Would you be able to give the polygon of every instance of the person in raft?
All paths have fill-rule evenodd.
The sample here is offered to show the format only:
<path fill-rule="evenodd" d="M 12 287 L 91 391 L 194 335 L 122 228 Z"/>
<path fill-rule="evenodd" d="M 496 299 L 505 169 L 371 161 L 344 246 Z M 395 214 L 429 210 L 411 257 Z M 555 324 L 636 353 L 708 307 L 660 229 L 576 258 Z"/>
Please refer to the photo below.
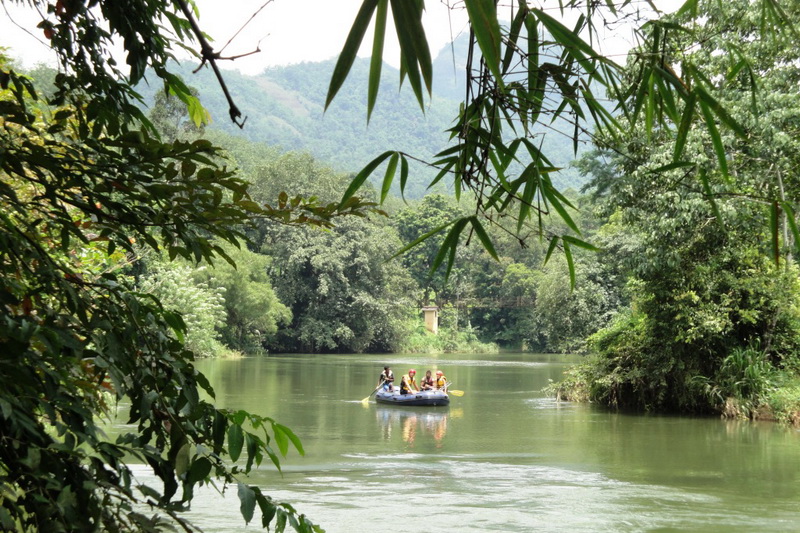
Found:
<path fill-rule="evenodd" d="M 448 387 L 447 379 L 441 370 L 436 371 L 435 390 L 442 390 L 447 393 L 447 385 Z"/>
<path fill-rule="evenodd" d="M 421 391 L 432 390 L 434 387 L 434 381 L 430 370 L 428 370 L 425 375 L 421 382 Z"/>
<path fill-rule="evenodd" d="M 379 377 L 378 388 L 382 385 L 384 390 L 389 392 L 393 391 L 393 386 L 394 376 L 389 366 L 385 366 L 383 371 Z"/>
<path fill-rule="evenodd" d="M 420 391 L 415 380 L 416 371 L 414 369 L 410 369 L 407 375 L 404 375 L 401 380 L 400 389 L 400 394 L 410 394 Z"/>

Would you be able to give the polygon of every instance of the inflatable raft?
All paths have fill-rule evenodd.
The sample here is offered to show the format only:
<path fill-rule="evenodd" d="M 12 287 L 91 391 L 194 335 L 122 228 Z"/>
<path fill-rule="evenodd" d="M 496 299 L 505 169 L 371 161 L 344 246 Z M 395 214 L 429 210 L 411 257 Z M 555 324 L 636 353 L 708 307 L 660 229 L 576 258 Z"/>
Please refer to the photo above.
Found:
<path fill-rule="evenodd" d="M 381 390 L 375 394 L 376 403 L 386 404 L 408 406 L 444 406 L 449 405 L 450 400 L 446 392 L 440 391 L 424 391 L 408 394 L 401 394 L 397 388 L 392 392 Z"/>

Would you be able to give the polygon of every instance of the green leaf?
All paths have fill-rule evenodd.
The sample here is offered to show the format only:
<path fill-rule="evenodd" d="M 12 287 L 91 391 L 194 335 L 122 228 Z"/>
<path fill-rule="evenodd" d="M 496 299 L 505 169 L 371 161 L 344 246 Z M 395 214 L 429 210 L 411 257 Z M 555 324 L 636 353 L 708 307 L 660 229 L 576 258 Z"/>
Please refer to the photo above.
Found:
<path fill-rule="evenodd" d="M 260 443 L 258 438 L 253 434 L 249 432 L 245 432 L 244 436 L 246 445 L 247 455 L 247 459 L 245 468 L 245 472 L 250 472 L 254 463 L 259 464 L 260 462 Z"/>
<path fill-rule="evenodd" d="M 483 227 L 477 216 L 472 216 L 469 220 L 475 233 L 485 249 L 495 260 L 500 261 L 491 239 Z"/>
<path fill-rule="evenodd" d="M 456 223 L 458 220 L 453 220 L 445 223 L 422 235 L 402 248 L 390 258 L 393 259 L 398 257 L 434 235 L 439 233 L 448 227 Z"/>
<path fill-rule="evenodd" d="M 243 483 L 238 483 L 238 488 L 237 492 L 240 500 L 240 511 L 246 523 L 249 524 L 253 517 L 256 503 L 256 497 L 254 492 L 250 487 Z"/>
<path fill-rule="evenodd" d="M 508 73 L 509 68 L 515 55 L 515 51 L 519 48 L 518 41 L 522 26 L 528 14 L 528 10 L 527 6 L 524 2 L 520 2 L 518 8 L 517 12 L 511 24 L 506 44 L 505 54 L 503 59 L 502 70 L 503 74 Z"/>
<path fill-rule="evenodd" d="M 694 115 L 694 108 L 696 100 L 696 96 L 694 92 L 689 94 L 688 99 L 685 104 L 684 110 L 681 122 L 678 129 L 673 154 L 673 161 L 677 162 L 682 158 L 688 135 Z"/>
<path fill-rule="evenodd" d="M 380 83 L 380 78 L 383 61 L 383 53 L 388 7 L 388 0 L 379 0 L 375 22 L 374 36 L 369 75 L 368 90 L 368 113 L 367 117 L 368 123 L 371 116 L 374 106 L 376 102 Z"/>
<path fill-rule="evenodd" d="M 420 74 L 429 94 L 432 82 L 432 63 L 429 47 L 421 19 L 422 12 L 420 3 L 413 0 L 391 0 L 392 11 L 395 22 L 395 28 L 401 50 L 401 62 L 404 66 L 410 83 L 421 108 L 424 110 L 424 102 L 420 78 Z"/>
<path fill-rule="evenodd" d="M 543 187 L 542 192 L 543 196 L 548 199 L 553 207 L 562 219 L 575 233 L 580 234 L 580 231 L 577 225 L 562 204 L 562 200 L 566 200 L 556 189 L 549 187 Z"/>
<path fill-rule="evenodd" d="M 559 240 L 559 236 L 553 236 L 550 241 L 549 245 L 544 262 L 545 266 L 548 263 L 551 256 L 557 245 Z"/>
<path fill-rule="evenodd" d="M 574 261 L 572 255 L 570 246 L 568 242 L 564 239 L 563 244 L 564 253 L 567 261 L 570 279 L 570 287 L 571 291 L 575 291 L 576 282 L 576 278 Z"/>
<path fill-rule="evenodd" d="M 789 203 L 785 202 L 781 202 L 781 206 L 785 212 L 786 216 L 786 220 L 792 233 L 794 241 L 795 248 L 800 251 L 800 233 L 797 224 L 795 220 L 795 215 L 793 207 Z"/>
<path fill-rule="evenodd" d="M 711 140 L 715 151 L 722 175 L 726 180 L 729 179 L 727 156 L 725 149 L 723 145 L 721 136 L 717 128 L 713 117 L 709 108 L 706 103 L 701 101 L 700 105 Z"/>
<path fill-rule="evenodd" d="M 190 484 L 194 484 L 205 480 L 210 474 L 212 467 L 212 463 L 205 457 L 196 457 L 195 462 L 192 462 L 187 478 L 187 482 Z"/>
<path fill-rule="evenodd" d="M 584 249 L 595 252 L 599 251 L 600 249 L 593 245 L 587 242 L 572 236 L 567 235 L 563 235 L 562 239 L 565 243 L 569 243 L 571 245 L 577 246 Z"/>
<path fill-rule="evenodd" d="M 725 226 L 722 217 L 712 191 L 708 177 L 705 169 L 701 169 L 699 173 L 699 177 L 703 186 L 704 193 L 712 208 L 714 214 L 718 223 L 724 232 Z"/>
<path fill-rule="evenodd" d="M 305 455 L 304 449 L 300 440 L 294 432 L 288 427 L 278 423 L 273 423 L 273 427 L 277 426 L 287 436 L 294 446 L 300 455 Z"/>
<path fill-rule="evenodd" d="M 698 0 L 686 0 L 686 2 L 678 9 L 677 14 L 678 16 L 689 15 L 693 18 L 697 17 L 698 11 Z"/>
<path fill-rule="evenodd" d="M 502 89 L 503 81 L 500 65 L 501 34 L 497 16 L 497 6 L 494 0 L 464 0 L 470 22 L 470 26 L 480 47 L 484 60 L 495 80 Z"/>
<path fill-rule="evenodd" d="M 700 86 L 696 86 L 695 91 L 699 99 L 703 103 L 718 117 L 720 121 L 726 125 L 738 136 L 742 138 L 747 137 L 747 133 L 743 127 L 734 119 L 729 114 L 727 110 L 714 98 Z"/>
<path fill-rule="evenodd" d="M 262 494 L 261 490 L 257 487 L 253 487 L 256 497 L 257 502 L 262 514 L 262 528 L 268 528 L 276 513 L 277 508 L 270 498 Z"/>
<path fill-rule="evenodd" d="M 688 161 L 677 161 L 655 168 L 650 172 L 657 173 L 666 172 L 672 170 L 680 168 L 694 167 L 696 163 Z"/>
<path fill-rule="evenodd" d="M 228 429 L 228 452 L 233 462 L 237 461 L 241 454 L 244 443 L 244 436 L 241 425 L 233 423 Z"/>
<path fill-rule="evenodd" d="M 180 477 L 188 470 L 189 466 L 189 454 L 191 447 L 188 443 L 180 447 L 175 457 L 174 465 L 176 476 Z"/>
<path fill-rule="evenodd" d="M 525 187 L 521 198 L 518 218 L 517 223 L 517 231 L 521 231 L 525 222 L 530 215 L 530 210 L 533 204 L 536 193 L 539 189 L 540 176 L 538 167 L 536 161 L 528 165 L 521 175 L 521 179 L 524 181 Z"/>
<path fill-rule="evenodd" d="M 780 209 L 777 201 L 773 201 L 770 206 L 770 227 L 773 258 L 776 265 L 780 264 L 780 251 L 779 228 Z"/>
<path fill-rule="evenodd" d="M 383 182 L 382 187 L 381 194 L 381 198 L 380 202 L 383 204 L 391 188 L 391 186 L 396 170 L 399 158 L 399 152 L 395 152 L 392 156 L 388 163 Z"/>
<path fill-rule="evenodd" d="M 404 192 L 406 187 L 408 176 L 409 171 L 409 167 L 407 159 L 405 155 L 401 154 L 401 164 L 400 187 L 401 197 L 405 200 L 404 196 Z"/>
<path fill-rule="evenodd" d="M 217 410 L 214 415 L 214 419 L 212 427 L 212 436 L 214 447 L 214 453 L 219 453 L 224 443 L 226 426 L 227 426 L 227 418 L 221 411 Z"/>
<path fill-rule="evenodd" d="M 448 233 L 443 242 L 438 253 L 431 266 L 430 273 L 432 273 L 436 271 L 447 256 L 448 260 L 448 271 L 452 266 L 452 258 L 458 245 L 458 241 L 462 231 L 468 222 L 468 218 L 461 218 L 453 221 L 453 226 Z"/>
<path fill-rule="evenodd" d="M 394 151 L 386 151 L 374 159 L 361 170 L 352 181 L 347 190 L 342 197 L 339 204 L 339 208 L 343 208 L 347 201 L 354 196 L 370 175 L 384 160 L 397 153 Z"/>
<path fill-rule="evenodd" d="M 356 57 L 361 44 L 379 0 L 364 0 L 360 9 L 357 15 L 335 67 L 331 79 L 325 105 L 325 111 L 327 109 L 347 77 Z"/>
<path fill-rule="evenodd" d="M 278 425 L 273 423 L 272 425 L 274 437 L 281 455 L 285 457 L 288 452 L 288 437 Z"/>

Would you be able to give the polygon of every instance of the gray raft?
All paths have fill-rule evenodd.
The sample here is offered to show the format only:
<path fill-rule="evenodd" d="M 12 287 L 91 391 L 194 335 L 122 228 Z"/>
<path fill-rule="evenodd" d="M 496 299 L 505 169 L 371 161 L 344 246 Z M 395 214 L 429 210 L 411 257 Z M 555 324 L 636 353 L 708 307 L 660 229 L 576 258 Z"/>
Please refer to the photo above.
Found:
<path fill-rule="evenodd" d="M 397 388 L 392 392 L 381 390 L 375 394 L 376 403 L 386 404 L 408 406 L 448 406 L 450 401 L 447 393 L 440 391 L 423 391 L 402 395 Z"/>

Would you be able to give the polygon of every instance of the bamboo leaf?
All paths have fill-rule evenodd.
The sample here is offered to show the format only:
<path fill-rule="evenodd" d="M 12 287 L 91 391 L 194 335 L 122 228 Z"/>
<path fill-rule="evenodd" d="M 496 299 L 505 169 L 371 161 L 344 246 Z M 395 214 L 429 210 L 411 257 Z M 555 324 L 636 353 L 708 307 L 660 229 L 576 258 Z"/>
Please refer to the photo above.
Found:
<path fill-rule="evenodd" d="M 391 151 L 386 151 L 367 164 L 352 181 L 347 190 L 340 201 L 339 208 L 344 207 L 345 203 L 355 194 L 371 174 L 383 161 L 397 152 Z"/>
<path fill-rule="evenodd" d="M 430 270 L 431 273 L 435 272 L 447 256 L 448 259 L 448 270 L 446 276 L 448 275 L 452 266 L 455 251 L 458 245 L 459 238 L 464 228 L 468 222 L 468 218 L 462 218 L 454 221 L 452 227 L 445 238 L 435 259 Z"/>
<path fill-rule="evenodd" d="M 703 187 L 704 193 L 712 208 L 712 210 L 720 227 L 724 229 L 723 219 L 711 189 L 710 183 L 705 169 L 701 169 L 699 176 Z"/>
<path fill-rule="evenodd" d="M 521 175 L 521 180 L 523 180 L 525 185 L 522 196 L 520 199 L 520 205 L 517 223 L 517 231 L 519 232 L 530 215 L 530 211 L 539 185 L 539 170 L 536 161 L 528 165 Z"/>
<path fill-rule="evenodd" d="M 399 158 L 399 152 L 395 152 L 391 157 L 387 166 L 383 182 L 381 193 L 381 199 L 380 201 L 382 205 L 390 190 L 393 179 L 396 172 L 398 162 Z"/>
<path fill-rule="evenodd" d="M 681 122 L 678 129 L 673 154 L 673 161 L 677 162 L 681 159 L 687 140 L 688 135 L 692 122 L 694 114 L 694 108 L 696 100 L 696 96 L 694 92 L 691 92 L 686 102 Z"/>
<path fill-rule="evenodd" d="M 401 163 L 400 186 L 401 197 L 405 202 L 404 192 L 406 187 L 408 176 L 409 171 L 409 167 L 407 159 L 404 154 L 401 154 Z"/>
<path fill-rule="evenodd" d="M 487 252 L 496 260 L 500 261 L 491 239 L 476 216 L 474 216 L 469 219 L 475 233 Z"/>
<path fill-rule="evenodd" d="M 572 236 L 564 235 L 561 239 L 566 243 L 591 251 L 596 252 L 600 251 L 600 249 L 593 245 L 587 242 Z"/>
<path fill-rule="evenodd" d="M 417 1 L 407 0 L 391 0 L 392 11 L 395 22 L 395 28 L 403 57 L 407 75 L 420 105 L 424 109 L 424 105 L 420 74 L 429 94 L 431 90 L 432 78 L 432 63 L 429 47 L 421 19 L 422 7 Z"/>
<path fill-rule="evenodd" d="M 687 161 L 677 161 L 661 166 L 650 171 L 656 173 L 666 172 L 672 170 L 680 168 L 692 167 L 695 166 L 695 163 Z"/>
<path fill-rule="evenodd" d="M 701 87 L 695 87 L 695 91 L 701 102 L 705 104 L 719 119 L 719 120 L 725 124 L 740 137 L 746 138 L 747 134 L 743 127 L 734 119 L 729 114 L 725 108 L 712 96 Z"/>
<path fill-rule="evenodd" d="M 567 261 L 570 279 L 570 285 L 571 291 L 575 291 L 576 282 L 576 278 L 574 261 L 572 255 L 570 246 L 568 242 L 564 239 L 563 244 L 564 253 Z"/>
<path fill-rule="evenodd" d="M 770 227 L 773 258 L 776 265 L 778 265 L 780 261 L 779 227 L 779 211 L 780 209 L 777 201 L 772 201 L 770 208 Z"/>
<path fill-rule="evenodd" d="M 551 256 L 557 245 L 559 240 L 559 236 L 553 236 L 550 241 L 549 245 L 544 262 L 543 264 L 546 265 L 549 261 Z"/>
<path fill-rule="evenodd" d="M 562 219 L 575 233 L 580 234 L 580 231 L 577 225 L 562 204 L 561 200 L 555 190 L 548 187 L 542 187 L 542 193 L 546 199 L 550 201 L 550 203 Z"/>
<path fill-rule="evenodd" d="M 678 9 L 677 14 L 678 16 L 687 15 L 687 14 L 692 17 L 696 17 L 698 13 L 698 0 L 686 0 L 686 2 Z"/>
<path fill-rule="evenodd" d="M 380 78 L 383 61 L 383 55 L 384 41 L 388 8 L 388 0 L 379 0 L 376 16 L 375 23 L 373 46 L 370 66 L 368 88 L 368 113 L 367 117 L 368 123 L 376 101 L 380 83 Z"/>
<path fill-rule="evenodd" d="M 500 28 L 497 18 L 497 7 L 494 0 L 464 0 L 473 32 L 481 50 L 484 60 L 498 85 L 503 86 L 502 73 L 500 69 L 500 60 L 501 36 Z"/>
<path fill-rule="evenodd" d="M 360 46 L 378 2 L 378 0 L 364 0 L 351 29 L 333 72 L 326 99 L 325 108 L 326 110 L 346 79 L 353 64 Z"/>
<path fill-rule="evenodd" d="M 518 41 L 522 26 L 528 14 L 528 9 L 526 3 L 520 1 L 519 8 L 511 24 L 508 37 L 507 36 L 505 53 L 502 65 L 502 69 L 503 75 L 507 73 L 512 61 L 514 54 L 518 47 Z"/>
<path fill-rule="evenodd" d="M 729 179 L 727 157 L 720 133 L 717 128 L 710 110 L 706 103 L 701 101 L 700 101 L 701 110 L 704 116 L 709 135 L 711 138 L 714 149 L 716 153 L 721 172 L 723 176 L 726 180 Z"/>
<path fill-rule="evenodd" d="M 439 233 L 448 227 L 457 222 L 457 218 L 456 220 L 450 221 L 437 227 L 416 239 L 402 248 L 391 257 L 390 259 L 396 258 L 434 235 Z"/>
<path fill-rule="evenodd" d="M 785 202 L 781 202 L 781 206 L 786 214 L 786 219 L 793 236 L 794 240 L 794 245 L 796 249 L 800 250 L 800 233 L 797 224 L 795 220 L 795 215 L 793 207 L 789 203 Z"/>
<path fill-rule="evenodd" d="M 530 97 L 534 96 L 533 89 L 539 87 L 540 70 L 539 67 L 539 46 L 538 21 L 532 16 L 527 16 L 525 20 L 525 24 L 528 37 L 528 45 L 527 56 L 528 60 L 527 71 L 528 81 L 527 85 L 533 93 L 528 96 Z M 535 122 L 534 118 L 531 122 Z M 541 105 L 541 98 L 539 100 Z"/>

